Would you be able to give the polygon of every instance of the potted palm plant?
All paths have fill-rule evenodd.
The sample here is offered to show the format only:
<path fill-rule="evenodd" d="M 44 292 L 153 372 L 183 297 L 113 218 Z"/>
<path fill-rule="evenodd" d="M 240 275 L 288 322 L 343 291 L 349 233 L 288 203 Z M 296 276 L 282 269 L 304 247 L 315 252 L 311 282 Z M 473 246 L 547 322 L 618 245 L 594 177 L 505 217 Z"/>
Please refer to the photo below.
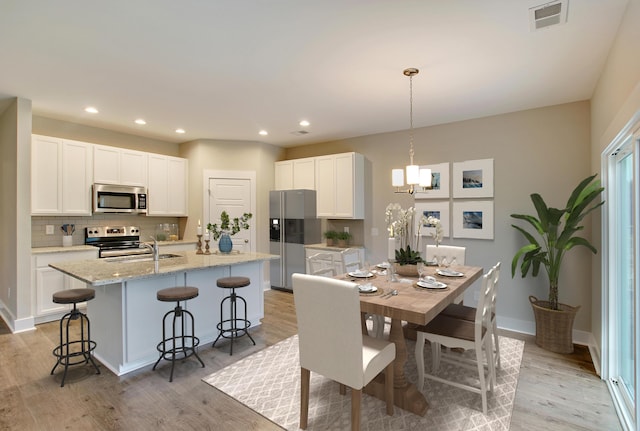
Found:
<path fill-rule="evenodd" d="M 525 221 L 533 228 L 531 232 L 520 226 L 511 224 L 525 237 L 527 243 L 519 249 L 513 258 L 511 267 L 512 277 L 516 274 L 520 261 L 520 273 L 523 278 L 531 271 L 532 276 L 538 276 L 541 267 L 545 269 L 549 284 L 548 300 L 539 300 L 533 296 L 528 297 L 533 307 L 536 323 L 536 344 L 545 349 L 559 353 L 571 353 L 573 349 L 572 332 L 574 318 L 580 307 L 574 307 L 558 302 L 559 292 L 559 279 L 562 263 L 566 252 L 577 246 L 587 247 L 594 255 L 598 251 L 588 240 L 576 234 L 585 228 L 581 223 L 585 216 L 604 204 L 604 201 L 596 202 L 603 189 L 595 174 L 581 181 L 571 194 L 564 208 L 560 209 L 547 206 L 542 197 L 536 193 L 530 195 L 538 216 L 512 213 L 511 217 Z"/>

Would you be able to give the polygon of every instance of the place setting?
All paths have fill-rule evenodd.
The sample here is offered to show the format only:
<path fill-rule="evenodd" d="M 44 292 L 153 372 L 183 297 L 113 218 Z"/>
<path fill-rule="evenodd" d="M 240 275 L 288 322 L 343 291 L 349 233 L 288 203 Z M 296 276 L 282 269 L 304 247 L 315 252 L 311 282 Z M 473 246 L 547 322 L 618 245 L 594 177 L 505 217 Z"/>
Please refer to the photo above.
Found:
<path fill-rule="evenodd" d="M 435 277 L 431 276 L 425 274 L 426 266 L 422 261 L 417 264 L 418 275 L 419 275 L 418 281 L 413 285 L 420 290 L 424 289 L 431 290 L 440 290 L 447 289 L 448 285 L 435 279 Z"/>

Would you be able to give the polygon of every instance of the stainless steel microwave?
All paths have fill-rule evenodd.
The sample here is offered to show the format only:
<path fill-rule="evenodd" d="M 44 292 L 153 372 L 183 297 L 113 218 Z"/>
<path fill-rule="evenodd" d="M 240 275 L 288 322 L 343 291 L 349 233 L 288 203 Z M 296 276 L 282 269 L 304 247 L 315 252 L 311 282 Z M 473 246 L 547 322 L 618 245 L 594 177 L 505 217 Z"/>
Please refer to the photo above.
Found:
<path fill-rule="evenodd" d="M 147 192 L 145 187 L 127 186 L 104 184 L 93 184 L 93 188 L 92 192 L 93 198 L 93 213 L 120 213 L 143 214 L 147 214 Z"/>

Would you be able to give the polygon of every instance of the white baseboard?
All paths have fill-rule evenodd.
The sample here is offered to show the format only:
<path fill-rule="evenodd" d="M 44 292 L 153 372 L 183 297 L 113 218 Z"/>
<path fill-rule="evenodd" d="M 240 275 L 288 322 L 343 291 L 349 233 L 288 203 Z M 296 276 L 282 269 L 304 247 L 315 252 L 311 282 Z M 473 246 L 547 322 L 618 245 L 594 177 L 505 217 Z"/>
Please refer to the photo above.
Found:
<path fill-rule="evenodd" d="M 31 316 L 27 318 L 20 319 L 16 319 L 14 317 L 3 303 L 0 303 L 0 316 L 8 326 L 12 333 L 17 333 L 35 330 L 35 323 L 33 317 Z"/>

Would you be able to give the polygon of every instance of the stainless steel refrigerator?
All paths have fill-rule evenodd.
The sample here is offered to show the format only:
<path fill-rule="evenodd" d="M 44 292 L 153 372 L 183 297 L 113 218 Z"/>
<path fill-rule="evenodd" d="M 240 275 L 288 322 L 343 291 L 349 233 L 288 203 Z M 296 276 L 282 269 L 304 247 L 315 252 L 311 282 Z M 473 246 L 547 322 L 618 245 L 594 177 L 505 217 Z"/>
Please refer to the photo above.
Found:
<path fill-rule="evenodd" d="M 293 273 L 306 273 L 305 251 L 304 244 L 318 244 L 321 238 L 320 227 L 320 221 L 316 216 L 316 191 L 300 189 L 296 190 L 270 191 L 270 253 L 281 256 L 276 260 L 271 260 L 270 267 L 271 287 L 280 290 L 292 291 L 292 281 L 291 277 Z"/>

